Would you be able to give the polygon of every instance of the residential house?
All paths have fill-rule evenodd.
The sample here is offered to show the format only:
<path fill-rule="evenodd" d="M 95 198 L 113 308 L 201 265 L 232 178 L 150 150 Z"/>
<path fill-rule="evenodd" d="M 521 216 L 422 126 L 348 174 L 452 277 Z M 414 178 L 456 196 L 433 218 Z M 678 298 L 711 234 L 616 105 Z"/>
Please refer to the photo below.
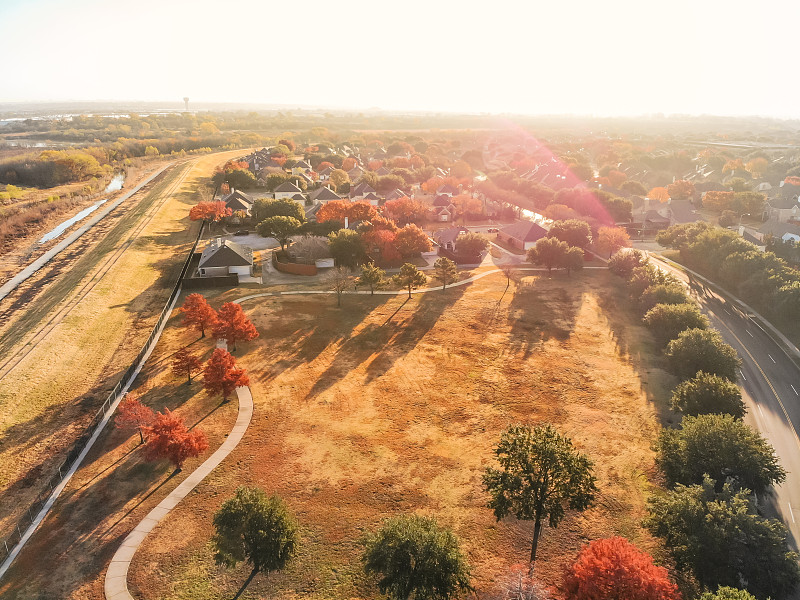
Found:
<path fill-rule="evenodd" d="M 363 196 L 362 201 L 369 202 L 373 206 L 379 206 L 381 198 L 377 194 L 372 192 L 369 192 Z"/>
<path fill-rule="evenodd" d="M 386 202 L 408 196 L 408 194 L 397 188 L 386 195 Z"/>
<path fill-rule="evenodd" d="M 459 190 L 453 186 L 446 184 L 437 189 L 436 194 L 437 196 L 444 195 L 451 197 L 459 194 Z"/>
<path fill-rule="evenodd" d="M 199 277 L 211 277 L 226 276 L 234 274 L 244 276 L 252 276 L 253 256 L 252 249 L 232 241 L 221 238 L 214 238 L 206 247 L 201 254 L 197 273 Z"/>
<path fill-rule="evenodd" d="M 335 170 L 333 167 L 326 167 L 318 173 L 319 181 L 322 182 L 327 182 L 330 178 L 331 173 Z"/>
<path fill-rule="evenodd" d="M 451 196 L 444 194 L 442 194 L 435 197 L 432 204 L 434 213 L 436 216 L 436 220 L 442 222 L 447 222 L 452 221 L 455 215 L 455 207 L 451 200 Z"/>
<path fill-rule="evenodd" d="M 291 182 L 287 181 L 275 188 L 274 193 L 275 199 L 290 199 L 297 194 L 301 194 L 302 190 L 298 186 Z"/>
<path fill-rule="evenodd" d="M 771 236 L 784 242 L 792 241 L 796 244 L 800 243 L 800 220 L 793 220 L 786 222 L 780 221 L 776 219 L 768 219 L 758 230 L 762 240 L 767 236 Z"/>
<path fill-rule="evenodd" d="M 310 164 L 304 160 L 300 160 L 292 166 L 291 171 L 293 175 L 307 175 L 312 169 Z"/>
<path fill-rule="evenodd" d="M 527 250 L 535 246 L 538 241 L 547 236 L 547 230 L 542 226 L 530 221 L 521 220 L 504 227 L 497 233 L 497 239 L 512 247 L 523 250 Z"/>
<path fill-rule="evenodd" d="M 352 187 L 350 191 L 349 196 L 351 200 L 362 200 L 368 194 L 373 194 L 377 195 L 376 190 L 372 188 L 367 182 L 362 182 Z"/>
<path fill-rule="evenodd" d="M 465 227 L 452 227 L 436 231 L 433 235 L 434 240 L 439 246 L 445 250 L 453 253 L 457 252 L 457 238 L 461 235 L 469 232 Z"/>
<path fill-rule="evenodd" d="M 253 203 L 251 197 L 238 190 L 234 190 L 233 192 L 221 198 L 221 199 L 225 204 L 227 208 L 230 208 L 232 213 L 234 214 L 240 211 L 244 212 L 249 216 L 250 216 Z"/>
<path fill-rule="evenodd" d="M 309 197 L 313 204 L 323 204 L 332 200 L 340 200 L 343 198 L 327 187 L 321 187 L 311 192 Z"/>
<path fill-rule="evenodd" d="M 796 186 L 782 182 L 780 187 L 771 189 L 771 193 L 766 202 L 764 216 L 768 219 L 774 219 L 780 222 L 785 223 L 792 219 L 800 219 L 800 205 L 799 201 L 800 191 L 800 186 Z"/>
<path fill-rule="evenodd" d="M 391 170 L 384 166 L 381 166 L 380 168 L 375 171 L 376 175 L 381 176 L 385 176 L 391 174 Z"/>
<path fill-rule="evenodd" d="M 351 170 L 347 171 L 348 176 L 351 182 L 355 182 L 359 180 L 363 176 L 364 170 L 360 167 L 356 165 Z"/>

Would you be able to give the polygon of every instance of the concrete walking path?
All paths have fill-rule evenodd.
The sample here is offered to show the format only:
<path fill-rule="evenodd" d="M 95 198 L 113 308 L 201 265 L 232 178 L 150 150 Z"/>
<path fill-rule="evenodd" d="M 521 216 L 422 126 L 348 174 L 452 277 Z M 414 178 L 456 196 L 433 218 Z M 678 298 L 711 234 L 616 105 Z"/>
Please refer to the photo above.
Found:
<path fill-rule="evenodd" d="M 44 266 L 57 255 L 73 243 L 96 224 L 111 212 L 168 168 L 172 164 L 168 164 L 154 173 L 110 205 L 101 210 L 84 225 L 72 233 L 25 268 L 0 287 L 0 301 L 4 298 L 23 282 Z"/>
<path fill-rule="evenodd" d="M 168 515 L 170 511 L 213 471 L 230 453 L 242 439 L 250 423 L 253 412 L 253 399 L 249 387 L 238 387 L 236 391 L 239 403 L 239 411 L 236 423 L 224 442 L 216 451 L 169 494 L 130 532 L 112 558 L 106 573 L 104 588 L 106 600 L 134 600 L 128 590 L 127 577 L 130 564 L 137 549 L 153 528 Z"/>

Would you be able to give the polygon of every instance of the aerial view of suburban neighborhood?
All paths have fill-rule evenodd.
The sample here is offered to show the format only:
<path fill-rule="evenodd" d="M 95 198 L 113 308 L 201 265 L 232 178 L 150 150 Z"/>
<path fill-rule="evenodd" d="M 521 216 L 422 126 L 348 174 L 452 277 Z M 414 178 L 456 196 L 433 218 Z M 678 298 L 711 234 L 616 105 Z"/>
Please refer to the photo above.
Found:
<path fill-rule="evenodd" d="M 479 8 L 432 3 L 277 6 L 248 3 L 235 7 L 213 0 L 123 5 L 10 0 L 0 5 L 0 32 L 13 57 L 0 92 L 0 597 L 4 600 L 356 600 L 791 600 L 800 598 L 800 187 L 800 112 L 796 94 L 732 93 L 731 82 L 764 65 L 754 54 L 696 78 L 693 60 L 719 42 L 707 20 L 750 35 L 758 20 L 788 20 L 799 8 L 751 7 L 757 15 L 739 16 L 720 0 L 701 6 L 682 40 L 643 57 L 614 41 L 599 49 L 594 29 L 621 27 L 643 46 L 681 22 L 677 13 L 612 0 L 611 6 L 541 6 L 510 2 Z M 54 60 L 55 49 L 95 62 L 91 82 Z M 350 50 L 342 41 L 381 22 L 381 31 Z M 48 48 L 27 50 L 26 32 L 35 23 Z M 485 56 L 507 42 L 509 63 L 495 68 Z M 452 23 L 451 33 L 436 41 L 422 17 L 431 23 Z M 526 28 L 545 16 L 552 27 L 532 41 Z M 768 67 L 791 86 L 788 60 Z M 793 55 L 792 42 L 762 37 Z M 269 72 L 280 58 L 293 73 Z M 546 52 L 569 35 L 574 46 Z M 531 47 L 541 64 L 516 54 Z M 94 33 L 75 40 L 78 23 Z M 130 42 L 130 53 L 106 52 Z"/>

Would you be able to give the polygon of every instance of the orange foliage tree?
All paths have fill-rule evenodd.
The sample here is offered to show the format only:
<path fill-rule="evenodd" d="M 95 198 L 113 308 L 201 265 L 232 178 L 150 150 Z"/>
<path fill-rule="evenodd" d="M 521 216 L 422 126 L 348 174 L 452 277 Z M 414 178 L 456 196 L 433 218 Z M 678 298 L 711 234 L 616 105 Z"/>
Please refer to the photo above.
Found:
<path fill-rule="evenodd" d="M 249 385 L 249 379 L 245 370 L 236 367 L 236 360 L 230 353 L 223 349 L 217 347 L 204 368 L 204 388 L 209 395 L 222 394 L 224 402 L 237 387 Z"/>
<path fill-rule="evenodd" d="M 258 337 L 258 332 L 253 324 L 246 315 L 239 304 L 232 302 L 226 302 L 219 310 L 217 314 L 217 319 L 214 325 L 213 330 L 215 337 L 226 339 L 227 343 L 232 344 L 234 352 L 236 349 L 236 341 L 250 341 Z"/>
<path fill-rule="evenodd" d="M 472 168 L 469 164 L 464 161 L 456 161 L 450 170 L 452 176 L 459 179 L 463 179 L 471 177 L 472 173 Z"/>
<path fill-rule="evenodd" d="M 345 200 L 335 200 L 326 203 L 320 207 L 316 214 L 316 221 L 320 223 L 333 220 L 343 222 L 346 217 L 352 221 L 366 221 L 375 218 L 378 214 L 376 209 L 368 202 L 360 201 L 356 202 L 352 202 Z"/>
<path fill-rule="evenodd" d="M 192 381 L 192 373 L 199 369 L 202 363 L 198 357 L 190 352 L 185 346 L 179 350 L 174 354 L 172 364 L 172 369 L 175 374 L 181 376 L 186 375 L 188 379 L 188 383 Z"/>
<path fill-rule="evenodd" d="M 140 436 L 140 443 L 144 443 L 145 439 L 144 434 L 144 430 L 154 421 L 154 412 L 148 407 L 142 404 L 134 394 L 128 393 L 119 405 L 115 419 L 115 427 L 124 430 L 134 430 L 138 432 Z"/>
<path fill-rule="evenodd" d="M 394 231 L 387 229 L 378 229 L 374 228 L 362 235 L 369 254 L 373 255 L 376 249 L 379 256 L 386 261 L 396 261 L 402 257 L 395 247 L 395 241 L 396 235 Z M 377 259 L 377 256 L 372 257 Z"/>
<path fill-rule="evenodd" d="M 456 208 L 458 215 L 464 217 L 470 215 L 475 216 L 479 216 L 483 214 L 483 205 L 482 201 L 468 194 L 460 194 L 453 197 L 452 202 Z"/>
<path fill-rule="evenodd" d="M 432 246 L 431 242 L 427 235 L 416 224 L 408 224 L 395 233 L 394 245 L 397 251 L 404 257 L 410 257 L 431 250 Z"/>
<path fill-rule="evenodd" d="M 608 252 L 609 257 L 622 248 L 631 246 L 630 238 L 627 232 L 624 228 L 616 227 L 600 227 L 598 230 L 598 237 L 596 243 L 598 250 L 602 252 Z"/>
<path fill-rule="evenodd" d="M 567 600 L 603 600 L 617 598 L 628 600 L 680 600 L 681 596 L 676 585 L 670 580 L 667 569 L 653 565 L 652 558 L 622 537 L 595 540 L 583 548 L 576 561 L 567 569 L 564 580 Z"/>
<path fill-rule="evenodd" d="M 750 173 L 753 178 L 760 178 L 769 166 L 768 160 L 762 157 L 756 157 L 745 164 L 745 169 Z"/>
<path fill-rule="evenodd" d="M 341 168 L 346 171 L 352 170 L 357 164 L 357 160 L 353 157 L 347 157 L 343 159 Z"/>
<path fill-rule="evenodd" d="M 410 166 L 415 169 L 421 168 L 425 166 L 425 161 L 420 155 L 414 154 L 409 160 Z"/>
<path fill-rule="evenodd" d="M 611 185 L 610 178 L 606 176 L 603 176 L 596 178 L 596 182 L 602 187 L 608 187 Z"/>
<path fill-rule="evenodd" d="M 203 452 L 208 449 L 208 441 L 203 431 L 198 429 L 190 431 L 186 426 L 182 417 L 165 408 L 163 413 L 157 413 L 151 425 L 145 428 L 145 435 L 148 440 L 144 449 L 146 460 L 151 461 L 167 458 L 179 471 L 187 458 L 199 456 Z"/>
<path fill-rule="evenodd" d="M 647 197 L 652 200 L 656 200 L 662 203 L 667 202 L 670 198 L 667 188 L 663 187 L 654 187 L 648 192 Z"/>
<path fill-rule="evenodd" d="M 723 167 L 723 173 L 730 171 L 741 170 L 745 169 L 742 158 L 732 159 L 727 161 Z"/>
<path fill-rule="evenodd" d="M 180 310 L 184 314 L 183 325 L 189 327 L 193 327 L 199 330 L 201 334 L 201 338 L 205 336 L 205 329 L 209 327 L 213 327 L 217 319 L 217 314 L 202 295 L 198 293 L 194 293 L 187 296 Z"/>
<path fill-rule="evenodd" d="M 435 193 L 439 188 L 445 185 L 449 185 L 455 188 L 461 187 L 468 187 L 470 181 L 468 178 L 460 179 L 456 177 L 450 176 L 448 177 L 434 177 L 421 184 L 422 189 L 428 193 L 431 194 Z"/>
<path fill-rule="evenodd" d="M 719 212 L 726 210 L 730 210 L 735 198 L 735 193 L 731 191 L 719 191 L 715 190 L 706 192 L 702 200 L 703 207 Z"/>
<path fill-rule="evenodd" d="M 685 180 L 678 180 L 667 186 L 668 195 L 672 198 L 679 199 L 685 199 L 694 195 L 695 191 L 695 187 L 692 182 Z"/>
<path fill-rule="evenodd" d="M 428 214 L 428 207 L 420 202 L 405 196 L 403 197 L 388 201 L 384 205 L 384 213 L 390 218 L 399 224 L 405 225 L 413 221 L 422 220 L 426 218 Z"/>
<path fill-rule="evenodd" d="M 609 180 L 612 187 L 617 188 L 627 179 L 627 175 L 623 172 L 616 170 L 612 170 L 608 172 L 607 176 Z"/>
<path fill-rule="evenodd" d="M 800 186 L 800 177 L 796 176 L 788 176 L 784 179 L 784 183 L 790 185 L 796 186 Z"/>
<path fill-rule="evenodd" d="M 199 220 L 206 220 L 212 222 L 216 222 L 224 218 L 232 215 L 232 209 L 226 206 L 224 202 L 220 201 L 215 201 L 211 202 L 200 202 L 191 208 L 189 214 L 190 219 L 194 221 Z"/>
<path fill-rule="evenodd" d="M 324 161 L 318 164 L 316 169 L 319 173 L 327 168 L 331 168 L 331 169 L 335 168 L 332 162 Z"/>
<path fill-rule="evenodd" d="M 383 166 L 383 162 L 384 161 L 375 159 L 376 160 L 370 160 L 367 165 L 369 170 L 374 171 L 378 170 L 379 169 Z"/>

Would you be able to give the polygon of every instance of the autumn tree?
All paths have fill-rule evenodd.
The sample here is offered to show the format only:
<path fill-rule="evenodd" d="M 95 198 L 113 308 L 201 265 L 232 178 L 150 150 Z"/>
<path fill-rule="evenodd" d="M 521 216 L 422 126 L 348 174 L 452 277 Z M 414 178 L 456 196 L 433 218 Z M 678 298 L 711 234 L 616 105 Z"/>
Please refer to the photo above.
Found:
<path fill-rule="evenodd" d="M 124 430 L 134 430 L 138 432 L 140 436 L 140 443 L 144 443 L 145 439 L 144 433 L 147 427 L 151 425 L 155 416 L 153 410 L 142 404 L 136 395 L 128 393 L 118 406 L 115 421 L 115 427 Z"/>
<path fill-rule="evenodd" d="M 174 354 L 172 364 L 172 369 L 175 374 L 179 376 L 186 376 L 189 383 L 192 381 L 192 373 L 199 369 L 202 363 L 200 359 L 189 351 L 187 347 L 183 347 Z"/>
<path fill-rule="evenodd" d="M 445 257 L 439 257 L 434 264 L 434 278 L 435 278 L 442 282 L 442 289 L 444 290 L 448 284 L 458 280 L 458 274 L 457 265 L 451 260 Z"/>
<path fill-rule="evenodd" d="M 299 537 L 298 525 L 285 502 L 275 495 L 268 497 L 261 488 L 239 487 L 233 498 L 226 501 L 215 514 L 213 520 L 215 531 L 212 541 L 215 551 L 215 563 L 231 568 L 244 561 L 248 562 L 252 567 L 251 573 L 239 592 L 244 590 L 256 574 L 282 570 L 296 553 Z"/>
<path fill-rule="evenodd" d="M 730 191 L 721 191 L 713 190 L 705 193 L 702 199 L 703 207 L 717 212 L 721 212 L 725 210 L 731 210 L 734 202 L 734 192 Z"/>
<path fill-rule="evenodd" d="M 704 414 L 696 416 L 685 416 L 681 422 L 681 429 L 662 429 L 655 447 L 657 454 L 656 462 L 664 473 L 669 484 L 674 485 L 678 483 L 686 485 L 702 483 L 704 476 L 710 476 L 716 483 L 717 491 L 721 490 L 726 481 L 734 481 L 736 485 L 762 495 L 769 486 L 785 481 L 786 472 L 780 465 L 774 450 L 761 434 L 745 423 L 731 415 Z"/>
<path fill-rule="evenodd" d="M 275 216 L 267 218 L 259 223 L 257 227 L 258 233 L 263 237 L 271 237 L 277 240 L 281 246 L 281 251 L 284 251 L 287 244 L 290 240 L 292 236 L 298 233 L 302 224 L 296 218 L 287 216 Z"/>
<path fill-rule="evenodd" d="M 668 190 L 664 187 L 655 187 L 648 190 L 647 197 L 652 200 L 655 200 L 661 203 L 665 203 L 669 201 L 670 197 Z"/>
<path fill-rule="evenodd" d="M 471 590 L 470 581 L 470 567 L 455 535 L 450 529 L 442 527 L 431 517 L 416 515 L 404 515 L 386 520 L 377 534 L 368 537 L 362 559 L 366 573 L 379 575 L 378 585 L 380 592 L 392 600 L 451 600 Z"/>
<path fill-rule="evenodd" d="M 699 600 L 757 600 L 756 597 L 745 590 L 727 586 L 719 586 L 716 592 L 706 592 L 699 597 Z"/>
<path fill-rule="evenodd" d="M 386 282 L 386 274 L 384 270 L 377 266 L 371 263 L 361 265 L 361 273 L 356 282 L 356 286 L 365 286 L 369 288 L 371 295 L 374 295 L 374 290 L 384 286 Z"/>
<path fill-rule="evenodd" d="M 347 157 L 343 159 L 341 168 L 345 171 L 349 171 L 353 169 L 357 164 L 357 160 L 353 157 Z M 321 170 L 321 167 L 318 168 Z M 329 166 L 333 166 L 332 164 Z"/>
<path fill-rule="evenodd" d="M 209 396 L 222 394 L 224 402 L 227 402 L 229 396 L 236 388 L 249 385 L 249 379 L 244 368 L 236 368 L 236 359 L 228 352 L 221 348 L 216 348 L 204 368 L 203 374 L 204 380 L 204 388 Z"/>
<path fill-rule="evenodd" d="M 530 559 L 532 572 L 535 561 L 541 528 L 545 518 L 551 528 L 557 527 L 565 515 L 566 508 L 583 511 L 592 505 L 597 491 L 592 462 L 574 448 L 571 440 L 561 434 L 550 423 L 541 426 L 512 425 L 503 432 L 499 443 L 494 451 L 500 468 L 488 467 L 483 477 L 484 486 L 491 497 L 488 505 L 493 511 L 498 521 L 511 513 L 518 519 L 535 521 Z"/>
<path fill-rule="evenodd" d="M 325 276 L 325 280 L 329 288 L 336 293 L 337 299 L 337 307 L 341 307 L 341 296 L 352 284 L 353 277 L 352 276 L 349 268 L 342 266 L 337 266 L 330 270 Z"/>
<path fill-rule="evenodd" d="M 608 263 L 609 269 L 612 273 L 629 280 L 635 269 L 648 263 L 648 258 L 641 250 L 629 250 L 623 249 L 611 256 Z"/>
<path fill-rule="evenodd" d="M 217 320 L 217 313 L 208 303 L 202 295 L 198 293 L 192 293 L 187 296 L 180 310 L 184 314 L 183 325 L 189 327 L 197 328 L 201 334 L 201 338 L 205 336 L 205 332 L 206 328 L 213 327 Z"/>
<path fill-rule="evenodd" d="M 466 256 L 479 256 L 489 248 L 490 242 L 485 236 L 474 232 L 467 232 L 459 235 L 457 241 L 457 253 Z"/>
<path fill-rule="evenodd" d="M 224 218 L 232 215 L 232 209 L 226 206 L 224 201 L 200 202 L 191 208 L 189 214 L 190 220 L 205 220 L 211 222 L 217 222 Z"/>
<path fill-rule="evenodd" d="M 564 585 L 567 600 L 680 600 L 680 595 L 676 584 L 672 582 L 666 569 L 655 565 L 651 556 L 636 547 L 623 537 L 613 537 L 593 541 L 582 549 L 576 561 L 567 568 L 564 578 Z"/>
<path fill-rule="evenodd" d="M 408 290 L 409 298 L 411 298 L 412 290 L 416 289 L 422 286 L 427 282 L 427 278 L 425 274 L 417 269 L 415 265 L 411 263 L 406 263 L 402 265 L 399 273 L 392 278 L 399 285 Z"/>
<path fill-rule="evenodd" d="M 687 199 L 691 197 L 695 194 L 695 187 L 692 182 L 685 180 L 678 180 L 667 186 L 667 190 L 669 197 L 679 200 L 683 199 Z"/>
<path fill-rule="evenodd" d="M 742 362 L 733 348 L 724 342 L 720 334 L 716 330 L 691 329 L 681 332 L 677 338 L 670 341 L 667 347 L 666 354 L 672 371 L 684 380 L 694 377 L 698 371 L 719 375 L 733 381 L 737 379 L 736 372 Z"/>
<path fill-rule="evenodd" d="M 565 269 L 569 275 L 574 271 L 581 270 L 584 265 L 584 250 L 578 247 L 568 247 L 557 266 Z"/>
<path fill-rule="evenodd" d="M 605 253 L 610 257 L 620 250 L 631 246 L 630 238 L 626 230 L 620 227 L 600 227 L 598 230 L 598 237 L 596 243 L 598 251 Z"/>
<path fill-rule="evenodd" d="M 682 382 L 673 391 L 670 402 L 672 409 L 691 416 L 703 414 L 728 414 L 738 419 L 743 418 L 746 412 L 746 407 L 744 403 L 738 386 L 731 381 L 717 375 L 709 374 L 700 371 L 692 378 Z"/>
<path fill-rule="evenodd" d="M 551 237 L 539 240 L 534 247 L 530 248 L 527 252 L 527 260 L 532 263 L 545 266 L 550 273 L 553 267 L 557 266 L 563 263 L 569 246 L 566 242 Z"/>
<path fill-rule="evenodd" d="M 347 172 L 341 169 L 334 169 L 330 174 L 329 178 L 330 182 L 334 187 L 337 191 L 345 184 L 349 184 L 350 180 L 349 176 Z"/>
<path fill-rule="evenodd" d="M 146 461 L 154 461 L 165 457 L 175 466 L 177 470 L 181 469 L 186 459 L 198 456 L 208 448 L 208 441 L 203 431 L 198 429 L 189 430 L 186 426 L 183 418 L 166 408 L 163 413 L 157 413 L 150 425 L 144 428 L 147 442 L 144 448 Z"/>
<path fill-rule="evenodd" d="M 548 233 L 548 238 L 555 238 L 564 242 L 571 246 L 582 248 L 587 248 L 591 242 L 591 229 L 589 225 L 586 221 L 579 219 L 570 219 L 554 222 Z"/>
<path fill-rule="evenodd" d="M 253 324 L 245 314 L 240 304 L 232 302 L 226 302 L 219 310 L 217 314 L 217 320 L 214 326 L 214 334 L 217 339 L 226 339 L 227 343 L 232 344 L 234 352 L 236 349 L 236 341 L 251 341 L 259 336 L 258 332 Z"/>
<path fill-rule="evenodd" d="M 401 256 L 405 258 L 412 257 L 431 250 L 432 246 L 430 239 L 424 231 L 414 224 L 408 224 L 396 232 L 394 242 L 394 246 Z"/>
<path fill-rule="evenodd" d="M 428 207 L 420 202 L 405 196 L 397 199 L 387 201 L 384 205 L 384 213 L 400 225 L 405 225 L 409 223 L 421 221 L 426 218 L 429 211 Z"/>

